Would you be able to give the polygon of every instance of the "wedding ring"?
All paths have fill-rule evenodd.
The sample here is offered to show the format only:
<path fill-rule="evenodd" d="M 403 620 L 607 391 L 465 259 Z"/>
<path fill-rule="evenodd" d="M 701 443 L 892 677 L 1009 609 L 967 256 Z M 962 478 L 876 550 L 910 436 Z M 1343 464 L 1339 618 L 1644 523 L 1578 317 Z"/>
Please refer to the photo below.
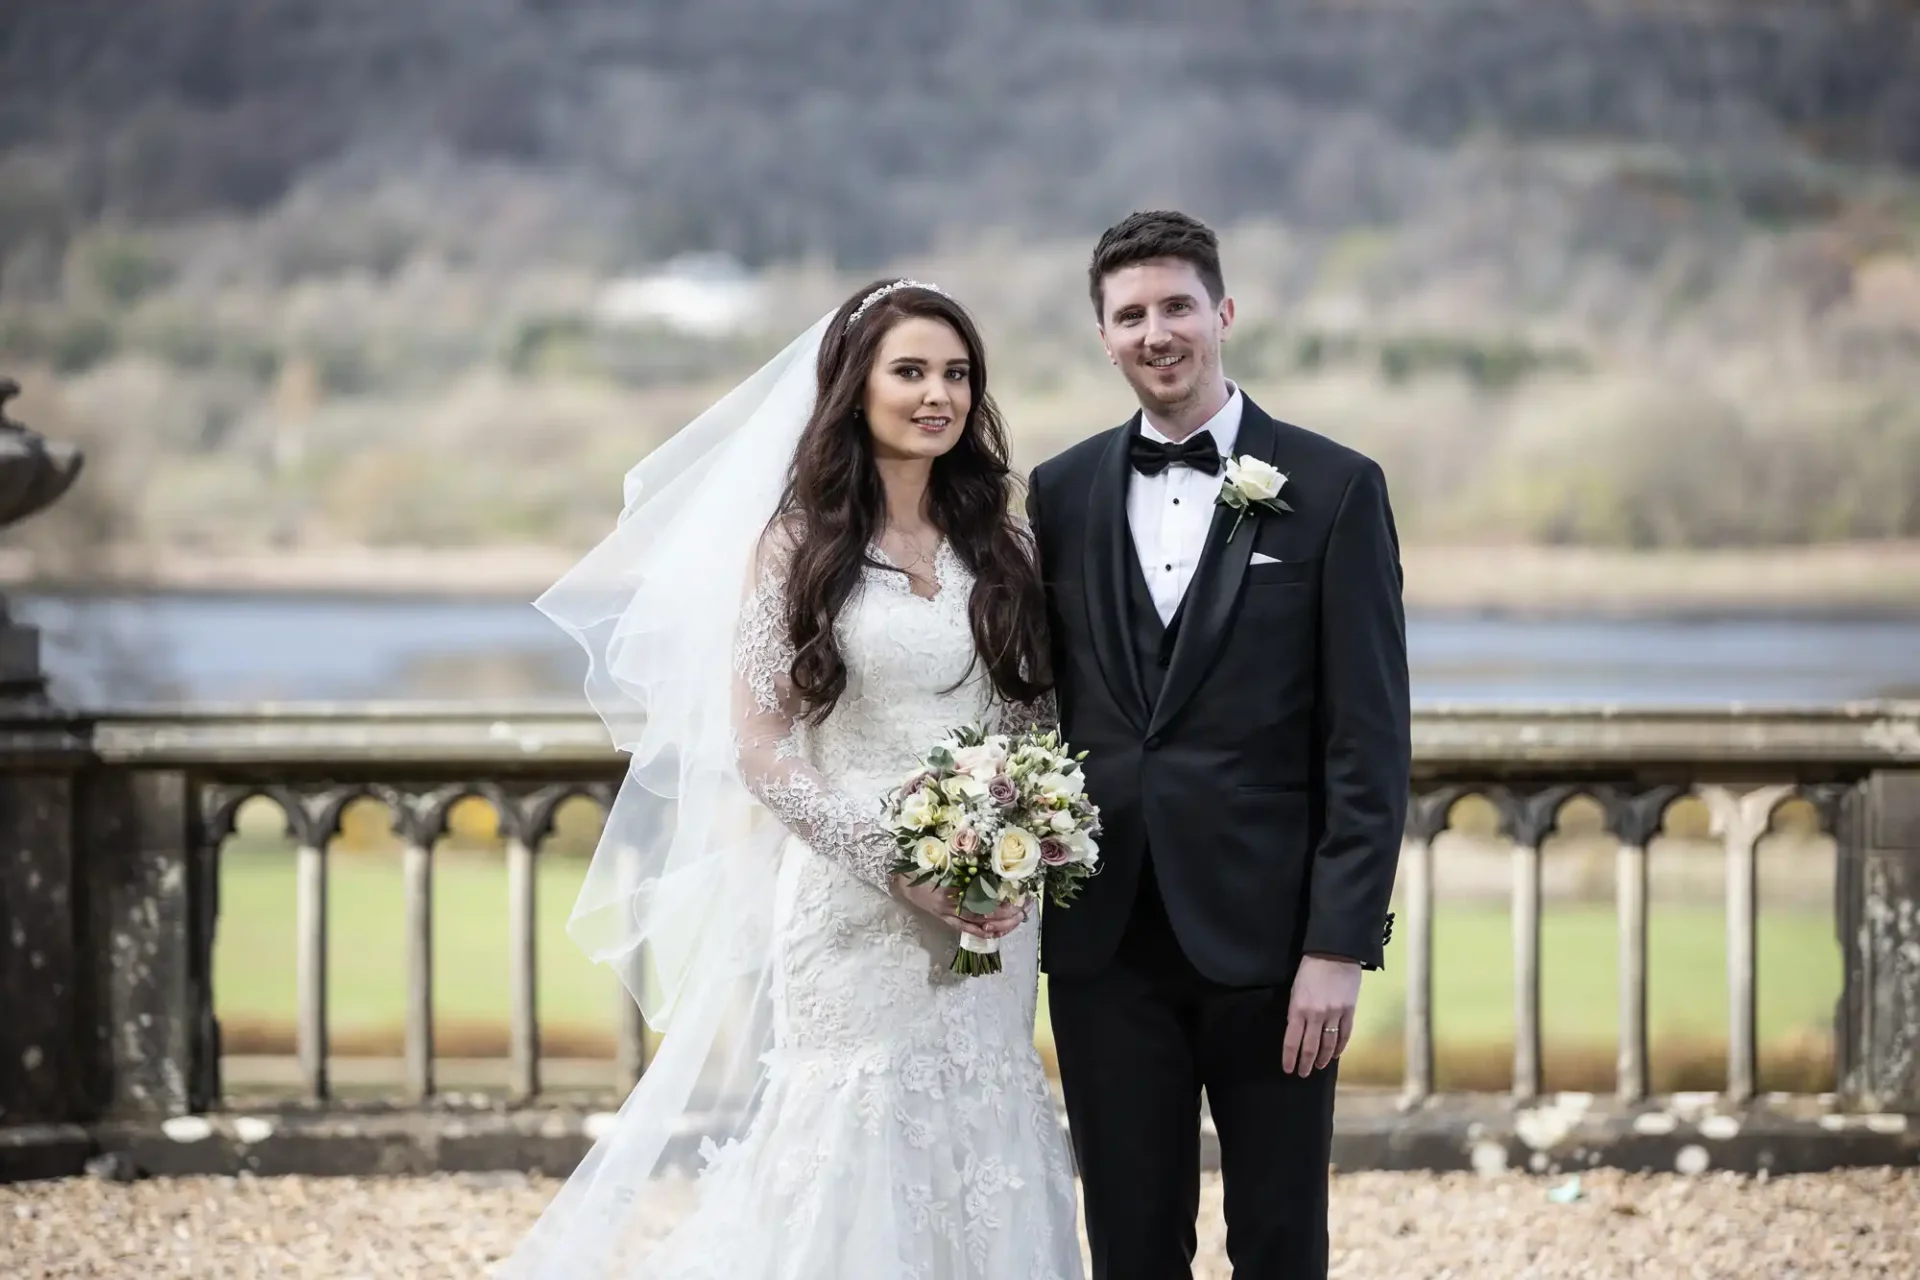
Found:
<path fill-rule="evenodd" d="M 1338 1032 L 1337 1027 L 1331 1026 L 1323 1027 L 1323 1036 L 1337 1036 Z"/>

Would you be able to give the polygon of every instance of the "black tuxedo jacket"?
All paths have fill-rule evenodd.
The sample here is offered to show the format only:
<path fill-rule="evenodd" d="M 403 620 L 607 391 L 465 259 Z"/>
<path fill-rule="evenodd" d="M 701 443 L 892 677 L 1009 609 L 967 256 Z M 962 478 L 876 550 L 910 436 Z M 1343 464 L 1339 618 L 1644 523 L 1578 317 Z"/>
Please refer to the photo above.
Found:
<path fill-rule="evenodd" d="M 1158 698 L 1150 703 L 1136 663 L 1128 617 L 1129 576 L 1140 574 L 1126 510 L 1130 441 L 1139 417 L 1067 450 L 1034 470 L 1027 498 L 1046 587 L 1063 736 L 1075 751 L 1085 749 L 1088 792 L 1103 813 L 1102 867 L 1071 906 L 1044 911 L 1043 962 L 1049 974 L 1089 977 L 1112 959 L 1134 907 L 1143 859 L 1150 857 L 1167 916 L 1186 956 L 1203 976 L 1229 986 L 1289 985 L 1302 953 L 1337 955 L 1380 967 L 1409 791 L 1410 709 L 1399 549 L 1383 473 L 1371 460 L 1326 438 L 1271 418 L 1247 399 L 1234 451 L 1268 460 L 1289 477 L 1282 493 L 1291 513 L 1249 512 L 1229 538 L 1234 512 L 1218 506 L 1203 555 L 1181 606 Z"/>

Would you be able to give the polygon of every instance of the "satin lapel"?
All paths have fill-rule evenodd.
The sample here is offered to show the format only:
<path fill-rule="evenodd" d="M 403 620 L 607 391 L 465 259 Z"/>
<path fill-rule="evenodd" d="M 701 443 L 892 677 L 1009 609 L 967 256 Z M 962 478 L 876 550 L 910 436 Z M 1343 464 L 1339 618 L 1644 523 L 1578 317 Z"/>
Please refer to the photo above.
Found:
<path fill-rule="evenodd" d="M 1267 516 L 1250 511 L 1234 530 L 1234 510 L 1217 505 L 1203 553 L 1184 602 L 1184 615 L 1170 659 L 1162 692 L 1151 717 L 1147 732 L 1156 734 L 1168 724 L 1197 689 L 1216 654 L 1232 616 L 1251 559 L 1257 522 Z M 1278 435 L 1270 419 L 1247 400 L 1235 445 L 1236 452 L 1273 461 Z"/>
<path fill-rule="evenodd" d="M 1120 709 L 1139 728 L 1148 718 L 1145 696 L 1130 649 L 1127 619 L 1127 576 L 1135 556 L 1126 507 L 1130 441 L 1137 427 L 1137 415 L 1113 435 L 1099 460 L 1088 498 L 1088 527 L 1084 544 L 1083 590 L 1094 657 Z"/>

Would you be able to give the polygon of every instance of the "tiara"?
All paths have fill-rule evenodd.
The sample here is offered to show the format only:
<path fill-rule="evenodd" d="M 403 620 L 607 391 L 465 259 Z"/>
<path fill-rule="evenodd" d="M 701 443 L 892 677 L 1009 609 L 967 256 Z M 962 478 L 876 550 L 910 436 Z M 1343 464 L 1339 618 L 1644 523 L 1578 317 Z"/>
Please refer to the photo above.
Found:
<path fill-rule="evenodd" d="M 951 295 L 937 285 L 910 279 L 901 279 L 880 287 L 868 294 L 848 319 L 844 332 L 850 332 L 861 317 L 872 305 L 893 293 L 905 289 L 912 288 L 932 292 L 951 299 Z"/>

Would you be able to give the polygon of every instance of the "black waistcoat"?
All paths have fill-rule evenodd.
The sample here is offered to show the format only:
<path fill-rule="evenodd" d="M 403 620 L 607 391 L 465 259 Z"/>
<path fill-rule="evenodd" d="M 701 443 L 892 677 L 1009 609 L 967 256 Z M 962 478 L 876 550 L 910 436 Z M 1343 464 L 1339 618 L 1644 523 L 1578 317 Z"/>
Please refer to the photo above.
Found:
<path fill-rule="evenodd" d="M 1136 557 L 1129 555 L 1133 562 L 1128 578 L 1128 624 L 1131 650 L 1149 709 L 1158 703 L 1169 661 L 1184 613 L 1185 601 L 1184 596 L 1170 623 L 1163 625 Z"/>

